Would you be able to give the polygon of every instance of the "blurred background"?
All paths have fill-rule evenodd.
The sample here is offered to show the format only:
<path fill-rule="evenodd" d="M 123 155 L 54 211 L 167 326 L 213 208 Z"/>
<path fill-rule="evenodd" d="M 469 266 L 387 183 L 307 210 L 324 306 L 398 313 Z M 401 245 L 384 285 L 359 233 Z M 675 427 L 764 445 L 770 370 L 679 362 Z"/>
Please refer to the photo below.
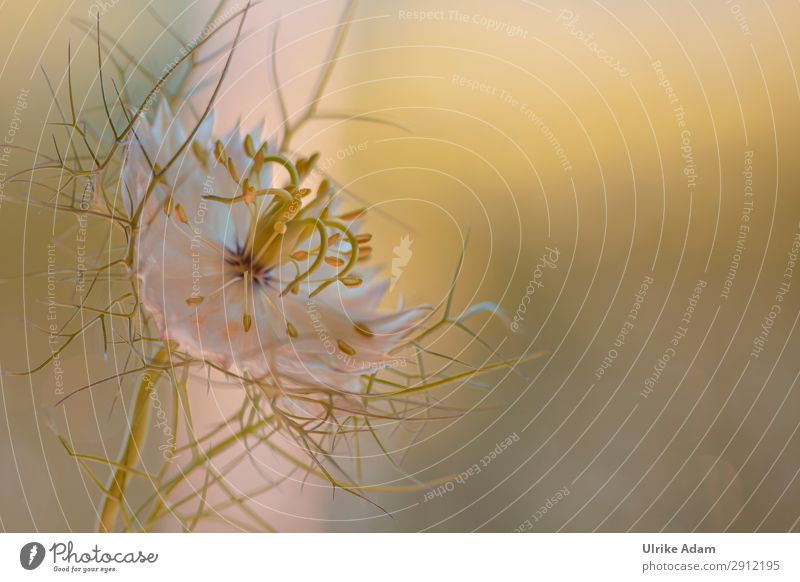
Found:
<path fill-rule="evenodd" d="M 509 318 L 479 316 L 471 326 L 500 358 L 542 352 L 513 371 L 484 376 L 479 386 L 454 386 L 436 395 L 445 404 L 477 409 L 464 417 L 393 432 L 389 448 L 402 470 L 422 482 L 439 480 L 440 486 L 370 496 L 382 509 L 320 483 L 291 480 L 256 501 L 258 511 L 284 531 L 800 531 L 800 408 L 797 322 L 800 309 L 798 166 L 800 91 L 795 65 L 800 41 L 793 32 L 800 10 L 795 1 L 505 1 L 361 2 L 320 108 L 330 113 L 377 116 L 404 128 L 336 119 L 311 123 L 295 140 L 298 151 L 321 151 L 320 165 L 369 206 L 374 255 L 389 277 L 402 240 L 411 251 L 386 303 L 438 303 L 446 296 L 462 245 L 467 252 L 455 295 L 456 312 L 480 301 L 497 301 Z M 0 207 L 2 302 L 0 433 L 0 527 L 6 531 L 83 531 L 93 529 L 99 495 L 49 427 L 55 423 L 78 444 L 106 440 L 115 452 L 125 420 L 112 387 L 88 393 L 55 408 L 57 381 L 76 386 L 106 376 L 115 364 L 103 359 L 100 338 L 90 338 L 63 354 L 61 379 L 51 366 L 28 378 L 7 373 L 31 367 L 47 355 L 47 279 L 19 276 L 47 268 L 49 240 L 72 225 L 24 201 L 37 189 L 4 181 Z M 63 92 L 69 44 L 74 56 L 73 85 L 96 106 L 96 44 L 84 26 L 100 13 L 104 32 L 157 73 L 175 58 L 181 44 L 161 26 L 167 22 L 181 39 L 199 34 L 214 6 L 208 2 L 97 1 L 0 4 L 0 132 L 9 143 L 52 152 L 49 121 L 59 120 L 42 68 Z M 219 102 L 215 131 L 266 120 L 265 136 L 278 126 L 270 64 L 272 36 L 280 20 L 276 60 L 291 112 L 304 107 L 344 6 L 341 1 L 265 2 L 253 7 Z M 368 446 L 361 453 L 365 482 L 397 483 L 401 474 Z M 31 154 L 8 148 L 0 159 L 5 177 L 31 165 Z M 229 395 L 209 395 L 198 385 L 199 414 L 216 419 Z M 489 355 L 479 343 L 446 338 L 443 345 L 474 361 Z M 203 526 L 208 530 L 238 531 L 237 523 L 220 521 Z M 257 483 L 259 472 L 245 471 L 232 481 Z M 90 231 L 88 246 L 102 251 L 104 241 Z"/>

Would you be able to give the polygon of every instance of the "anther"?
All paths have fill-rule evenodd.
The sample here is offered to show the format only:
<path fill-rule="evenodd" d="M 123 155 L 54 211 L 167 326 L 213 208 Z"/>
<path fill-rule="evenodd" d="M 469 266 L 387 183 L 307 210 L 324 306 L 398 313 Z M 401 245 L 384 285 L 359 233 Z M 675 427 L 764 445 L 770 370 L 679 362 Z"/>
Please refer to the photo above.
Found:
<path fill-rule="evenodd" d="M 252 138 L 250 134 L 247 134 L 244 140 L 244 150 L 247 156 L 252 158 L 256 154 Z"/>
<path fill-rule="evenodd" d="M 333 267 L 340 267 L 344 265 L 345 261 L 338 257 L 326 256 L 324 260 L 329 265 Z"/>
<path fill-rule="evenodd" d="M 197 141 L 193 141 L 191 145 L 193 153 L 197 158 L 200 163 L 205 167 L 207 163 L 207 152 Z"/>
<path fill-rule="evenodd" d="M 182 223 L 187 224 L 188 222 L 188 218 L 186 214 L 184 209 L 181 204 L 177 204 L 175 207 L 176 218 Z"/>
<path fill-rule="evenodd" d="M 337 339 L 337 344 L 340 350 L 347 355 L 352 356 L 356 354 L 355 349 L 341 339 Z"/>
<path fill-rule="evenodd" d="M 360 209 L 356 210 L 343 214 L 339 215 L 339 219 L 343 221 L 349 221 L 354 220 L 360 217 L 366 213 L 365 207 Z"/>
<path fill-rule="evenodd" d="M 221 164 L 227 164 L 227 158 L 224 147 L 221 141 L 217 140 L 214 147 L 214 156 L 217 162 Z"/>
<path fill-rule="evenodd" d="M 251 204 L 256 203 L 256 192 L 254 188 L 250 184 L 246 177 L 243 183 L 243 187 L 244 199 L 246 203 Z"/>
<path fill-rule="evenodd" d="M 234 182 L 239 183 L 239 176 L 234 164 L 232 158 L 228 158 L 227 163 L 227 168 L 230 176 Z"/>
<path fill-rule="evenodd" d="M 354 327 L 357 332 L 365 336 L 370 338 L 374 337 L 374 333 L 363 323 L 354 323 Z"/>

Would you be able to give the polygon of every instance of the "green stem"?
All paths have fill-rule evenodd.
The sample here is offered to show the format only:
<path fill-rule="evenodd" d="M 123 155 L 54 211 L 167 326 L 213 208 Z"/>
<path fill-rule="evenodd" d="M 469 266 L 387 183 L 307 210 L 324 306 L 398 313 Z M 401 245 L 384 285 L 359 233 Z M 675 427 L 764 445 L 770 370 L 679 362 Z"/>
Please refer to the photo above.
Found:
<path fill-rule="evenodd" d="M 147 434 L 150 415 L 150 394 L 162 372 L 149 370 L 144 372 L 140 383 L 132 397 L 132 410 L 127 437 L 123 443 L 119 458 L 115 469 L 107 486 L 97 527 L 97 532 L 113 532 L 114 528 L 121 506 L 124 501 L 126 489 L 131 475 L 138 465 Z M 168 361 L 168 353 L 163 347 L 155 356 L 153 364 L 162 365 Z"/>
<path fill-rule="evenodd" d="M 195 470 L 208 462 L 218 454 L 225 451 L 232 446 L 238 443 L 244 438 L 270 422 L 273 417 L 269 416 L 247 425 L 238 432 L 231 435 L 220 442 L 210 447 L 207 452 L 196 458 L 184 469 L 167 483 L 153 496 L 146 503 L 150 502 L 153 498 L 157 499 L 153 508 L 143 527 L 143 531 L 149 531 L 150 527 L 164 515 L 164 502 L 171 492 Z"/>

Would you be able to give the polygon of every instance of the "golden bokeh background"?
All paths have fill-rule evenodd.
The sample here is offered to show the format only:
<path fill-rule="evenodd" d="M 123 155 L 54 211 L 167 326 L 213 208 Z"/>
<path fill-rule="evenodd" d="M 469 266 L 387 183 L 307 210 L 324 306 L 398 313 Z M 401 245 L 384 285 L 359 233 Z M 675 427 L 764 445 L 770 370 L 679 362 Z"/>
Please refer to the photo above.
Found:
<path fill-rule="evenodd" d="M 430 499 L 425 490 L 375 496 L 387 513 L 339 491 L 289 482 L 270 495 L 263 511 L 286 530 L 361 531 L 662 531 L 783 531 L 800 529 L 800 459 L 797 336 L 800 286 L 792 249 L 800 230 L 797 199 L 800 93 L 795 65 L 800 49 L 794 30 L 800 7 L 788 1 L 505 1 L 363 2 L 358 6 L 347 42 L 321 106 L 326 111 L 382 117 L 402 127 L 330 119 L 309 125 L 294 145 L 303 152 L 320 151 L 323 167 L 369 205 L 376 256 L 389 276 L 394 247 L 408 235 L 413 253 L 387 302 L 437 303 L 445 296 L 463 244 L 467 254 L 454 301 L 459 310 L 479 301 L 497 301 L 513 322 L 480 316 L 471 324 L 500 358 L 543 352 L 513 373 L 484 376 L 481 383 L 438 394 L 446 404 L 481 408 L 459 419 L 429 424 L 414 442 L 403 428 L 392 443 L 406 471 L 422 481 L 461 474 L 491 455 L 482 470 Z M 69 421 L 74 441 L 119 440 L 124 420 L 111 392 L 95 391 L 54 409 L 52 370 L 29 377 L 2 376 L 0 527 L 7 531 L 92 529 L 97 498 L 46 424 Z M 39 65 L 61 83 L 70 40 L 77 57 L 73 80 L 85 95 L 96 79 L 94 40 L 77 22 L 102 6 L 102 27 L 156 72 L 175 57 L 176 46 L 141 2 L 2 3 L 0 135 L 11 126 L 21 90 L 28 90 L 13 143 L 49 151 L 56 113 Z M 305 3 L 265 2 L 254 8 L 218 106 L 217 129 L 267 118 L 267 129 L 277 127 L 269 70 L 271 33 L 281 18 L 278 61 L 291 109 L 302 109 L 343 4 L 325 0 Z M 11 199 L 29 196 L 27 186 L 6 184 L 0 212 L 2 239 L 2 370 L 20 370 L 46 354 L 45 317 L 46 280 L 17 277 L 46 267 L 53 215 Z M 63 360 L 67 381 L 77 385 L 114 371 L 97 338 L 72 349 Z M 185 37 L 196 34 L 212 5 L 184 1 L 152 6 Z M 489 355 L 480 345 L 449 337 L 441 342 L 478 362 Z M 397 479 L 396 469 L 364 460 L 365 479 L 376 482 Z M 30 165 L 30 157 L 15 150 L 7 172 Z M 501 454 L 489 455 L 508 436 L 518 437 Z M 216 523 L 209 529 L 236 530 L 234 524 Z"/>

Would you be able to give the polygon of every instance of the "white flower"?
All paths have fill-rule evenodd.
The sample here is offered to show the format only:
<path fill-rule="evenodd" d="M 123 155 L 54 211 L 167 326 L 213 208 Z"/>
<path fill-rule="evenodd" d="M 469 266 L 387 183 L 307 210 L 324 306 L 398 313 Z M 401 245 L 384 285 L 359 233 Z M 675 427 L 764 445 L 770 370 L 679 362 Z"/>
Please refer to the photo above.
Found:
<path fill-rule="evenodd" d="M 318 390 L 357 393 L 362 389 L 362 375 L 405 361 L 393 352 L 423 318 L 427 310 L 418 308 L 383 313 L 378 309 L 390 282 L 376 279 L 376 269 L 357 272 L 369 254 L 369 236 L 357 233 L 361 222 L 356 216 L 338 215 L 335 193 L 324 180 L 311 191 L 299 182 L 309 182 L 313 160 L 299 160 L 296 165 L 270 152 L 268 144 L 261 141 L 261 128 L 242 136 L 238 127 L 220 141 L 213 142 L 211 116 L 200 125 L 189 148 L 173 163 L 144 203 L 138 245 L 138 272 L 142 304 L 154 320 L 162 339 L 174 340 L 182 353 L 282 390 L 303 392 Z M 153 167 L 164 168 L 193 128 L 172 114 L 165 103 L 160 104 L 152 124 L 143 120 L 136 126 L 137 139 L 129 143 L 121 181 L 134 210 L 145 199 Z"/>

